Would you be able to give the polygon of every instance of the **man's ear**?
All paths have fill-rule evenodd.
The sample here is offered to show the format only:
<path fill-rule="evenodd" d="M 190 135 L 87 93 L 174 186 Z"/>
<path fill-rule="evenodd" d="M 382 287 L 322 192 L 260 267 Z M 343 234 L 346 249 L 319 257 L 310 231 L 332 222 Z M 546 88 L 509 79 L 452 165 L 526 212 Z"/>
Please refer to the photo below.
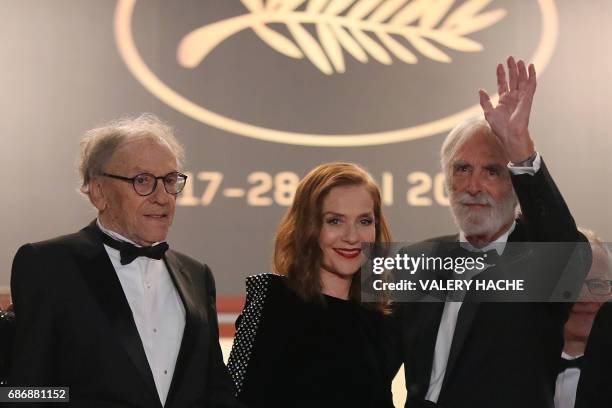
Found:
<path fill-rule="evenodd" d="M 104 211 L 107 207 L 108 202 L 104 190 L 102 181 L 99 177 L 94 177 L 89 183 L 89 197 L 91 202 L 98 210 L 100 212 Z"/>

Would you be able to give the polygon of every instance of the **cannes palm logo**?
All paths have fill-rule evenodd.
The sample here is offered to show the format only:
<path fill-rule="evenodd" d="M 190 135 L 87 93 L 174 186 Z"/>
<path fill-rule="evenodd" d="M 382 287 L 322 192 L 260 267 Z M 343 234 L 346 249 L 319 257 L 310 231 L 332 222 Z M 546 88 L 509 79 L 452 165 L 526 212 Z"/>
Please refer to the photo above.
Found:
<path fill-rule="evenodd" d="M 479 35 L 495 46 L 495 27 L 511 17 L 511 2 L 486 0 L 344 0 L 241 0 L 245 13 L 207 23 L 181 34 L 177 39 L 172 64 L 183 70 L 196 72 L 205 82 L 207 60 L 215 58 L 215 50 L 232 41 L 245 40 L 240 34 L 250 30 L 253 41 L 259 40 L 274 52 L 288 59 L 303 61 L 308 67 L 299 67 L 316 91 L 309 95 L 322 101 L 310 105 L 309 112 L 316 116 L 317 105 L 329 111 L 323 102 L 341 93 L 331 87 L 332 81 L 340 82 L 362 66 L 377 65 L 375 75 L 360 69 L 354 82 L 356 87 L 362 87 L 361 75 L 372 75 L 382 84 L 378 91 L 410 83 L 412 75 L 424 79 L 423 72 L 443 72 L 436 65 L 452 67 L 446 75 L 455 75 L 466 67 L 455 66 L 456 60 L 469 61 L 468 55 L 486 54 L 485 41 L 476 40 Z M 153 95 L 180 112 L 204 123 L 234 134 L 280 143 L 317 146 L 361 146 L 391 143 L 421 138 L 445 132 L 464 119 L 479 112 L 478 105 L 466 103 L 462 108 L 420 123 L 398 124 L 395 129 L 361 132 L 310 132 L 285 130 L 272 124 L 266 126 L 239 119 L 234 115 L 220 113 L 205 107 L 203 101 L 176 90 L 151 69 L 139 51 L 134 39 L 133 24 L 137 0 L 118 0 L 115 18 L 115 34 L 120 53 L 131 72 Z M 535 5 L 539 11 L 539 34 L 531 58 L 541 73 L 548 63 L 556 42 L 558 24 L 554 0 L 539 0 Z M 380 69 L 390 69 L 398 64 L 404 64 L 407 68 L 393 71 L 393 75 L 387 76 Z M 268 70 L 271 77 L 278 74 L 279 66 L 277 62 Z M 304 97 L 285 90 L 287 99 Z M 241 86 L 229 91 L 239 96 Z M 267 90 L 259 85 L 256 92 L 264 94 Z M 316 70 L 318 78 L 303 69 Z M 244 67 L 255 62 L 244 60 Z M 284 70 L 293 69 L 294 65 L 287 65 Z M 346 121 L 339 113 L 338 121 Z M 430 108 L 429 112 L 445 110 Z M 410 101 L 398 101 L 408 105 Z M 435 83 L 433 76 L 428 82 Z"/>

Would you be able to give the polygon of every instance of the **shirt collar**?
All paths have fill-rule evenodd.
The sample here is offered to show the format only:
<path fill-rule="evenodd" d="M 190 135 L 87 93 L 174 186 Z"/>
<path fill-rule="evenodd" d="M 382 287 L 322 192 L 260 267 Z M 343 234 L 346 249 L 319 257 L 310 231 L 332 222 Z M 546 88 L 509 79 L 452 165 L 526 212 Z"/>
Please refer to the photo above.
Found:
<path fill-rule="evenodd" d="M 116 232 L 106 228 L 103 226 L 98 216 L 96 220 L 97 225 L 103 233 L 117 240 L 130 243 L 138 247 L 142 246 L 137 244 L 136 243 L 120 234 Z"/>
<path fill-rule="evenodd" d="M 485 252 L 494 249 L 498 252 L 498 255 L 502 255 L 506 245 L 509 235 L 512 233 L 516 226 L 516 221 L 513 221 L 510 227 L 501 235 L 494 241 L 482 248 L 477 248 L 475 247 L 467 241 L 464 231 L 460 231 L 459 237 L 460 245 L 464 248 L 472 252 Z"/>
<path fill-rule="evenodd" d="M 562 358 L 566 359 L 567 360 L 573 360 L 583 356 L 584 355 L 572 356 L 568 354 L 563 351 L 562 352 Z"/>

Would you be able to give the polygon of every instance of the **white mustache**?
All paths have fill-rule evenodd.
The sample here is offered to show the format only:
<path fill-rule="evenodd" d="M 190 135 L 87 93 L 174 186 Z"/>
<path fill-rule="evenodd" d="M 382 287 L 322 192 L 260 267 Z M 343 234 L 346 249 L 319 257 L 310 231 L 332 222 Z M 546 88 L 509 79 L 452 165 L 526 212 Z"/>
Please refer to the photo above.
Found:
<path fill-rule="evenodd" d="M 465 205 L 487 205 L 491 206 L 495 205 L 495 201 L 486 193 L 478 193 L 477 195 L 473 196 L 468 193 L 463 192 L 458 195 L 456 199 L 458 203 Z"/>

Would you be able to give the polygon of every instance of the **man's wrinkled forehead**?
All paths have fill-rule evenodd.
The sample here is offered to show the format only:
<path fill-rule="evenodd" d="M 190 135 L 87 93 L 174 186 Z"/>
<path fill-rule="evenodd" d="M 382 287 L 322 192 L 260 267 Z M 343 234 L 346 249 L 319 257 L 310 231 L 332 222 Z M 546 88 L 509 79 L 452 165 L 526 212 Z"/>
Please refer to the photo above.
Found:
<path fill-rule="evenodd" d="M 497 138 L 493 134 L 482 129 L 479 129 L 463 138 L 452 156 L 450 161 L 452 165 L 463 164 L 484 167 L 505 167 L 509 160 L 503 147 Z"/>
<path fill-rule="evenodd" d="M 153 168 L 165 165 L 173 168 L 168 168 L 168 172 L 177 170 L 177 160 L 175 155 L 164 141 L 151 138 L 142 138 L 125 141 L 118 147 L 109 161 L 106 169 L 119 169 L 134 172 L 152 172 Z"/>

